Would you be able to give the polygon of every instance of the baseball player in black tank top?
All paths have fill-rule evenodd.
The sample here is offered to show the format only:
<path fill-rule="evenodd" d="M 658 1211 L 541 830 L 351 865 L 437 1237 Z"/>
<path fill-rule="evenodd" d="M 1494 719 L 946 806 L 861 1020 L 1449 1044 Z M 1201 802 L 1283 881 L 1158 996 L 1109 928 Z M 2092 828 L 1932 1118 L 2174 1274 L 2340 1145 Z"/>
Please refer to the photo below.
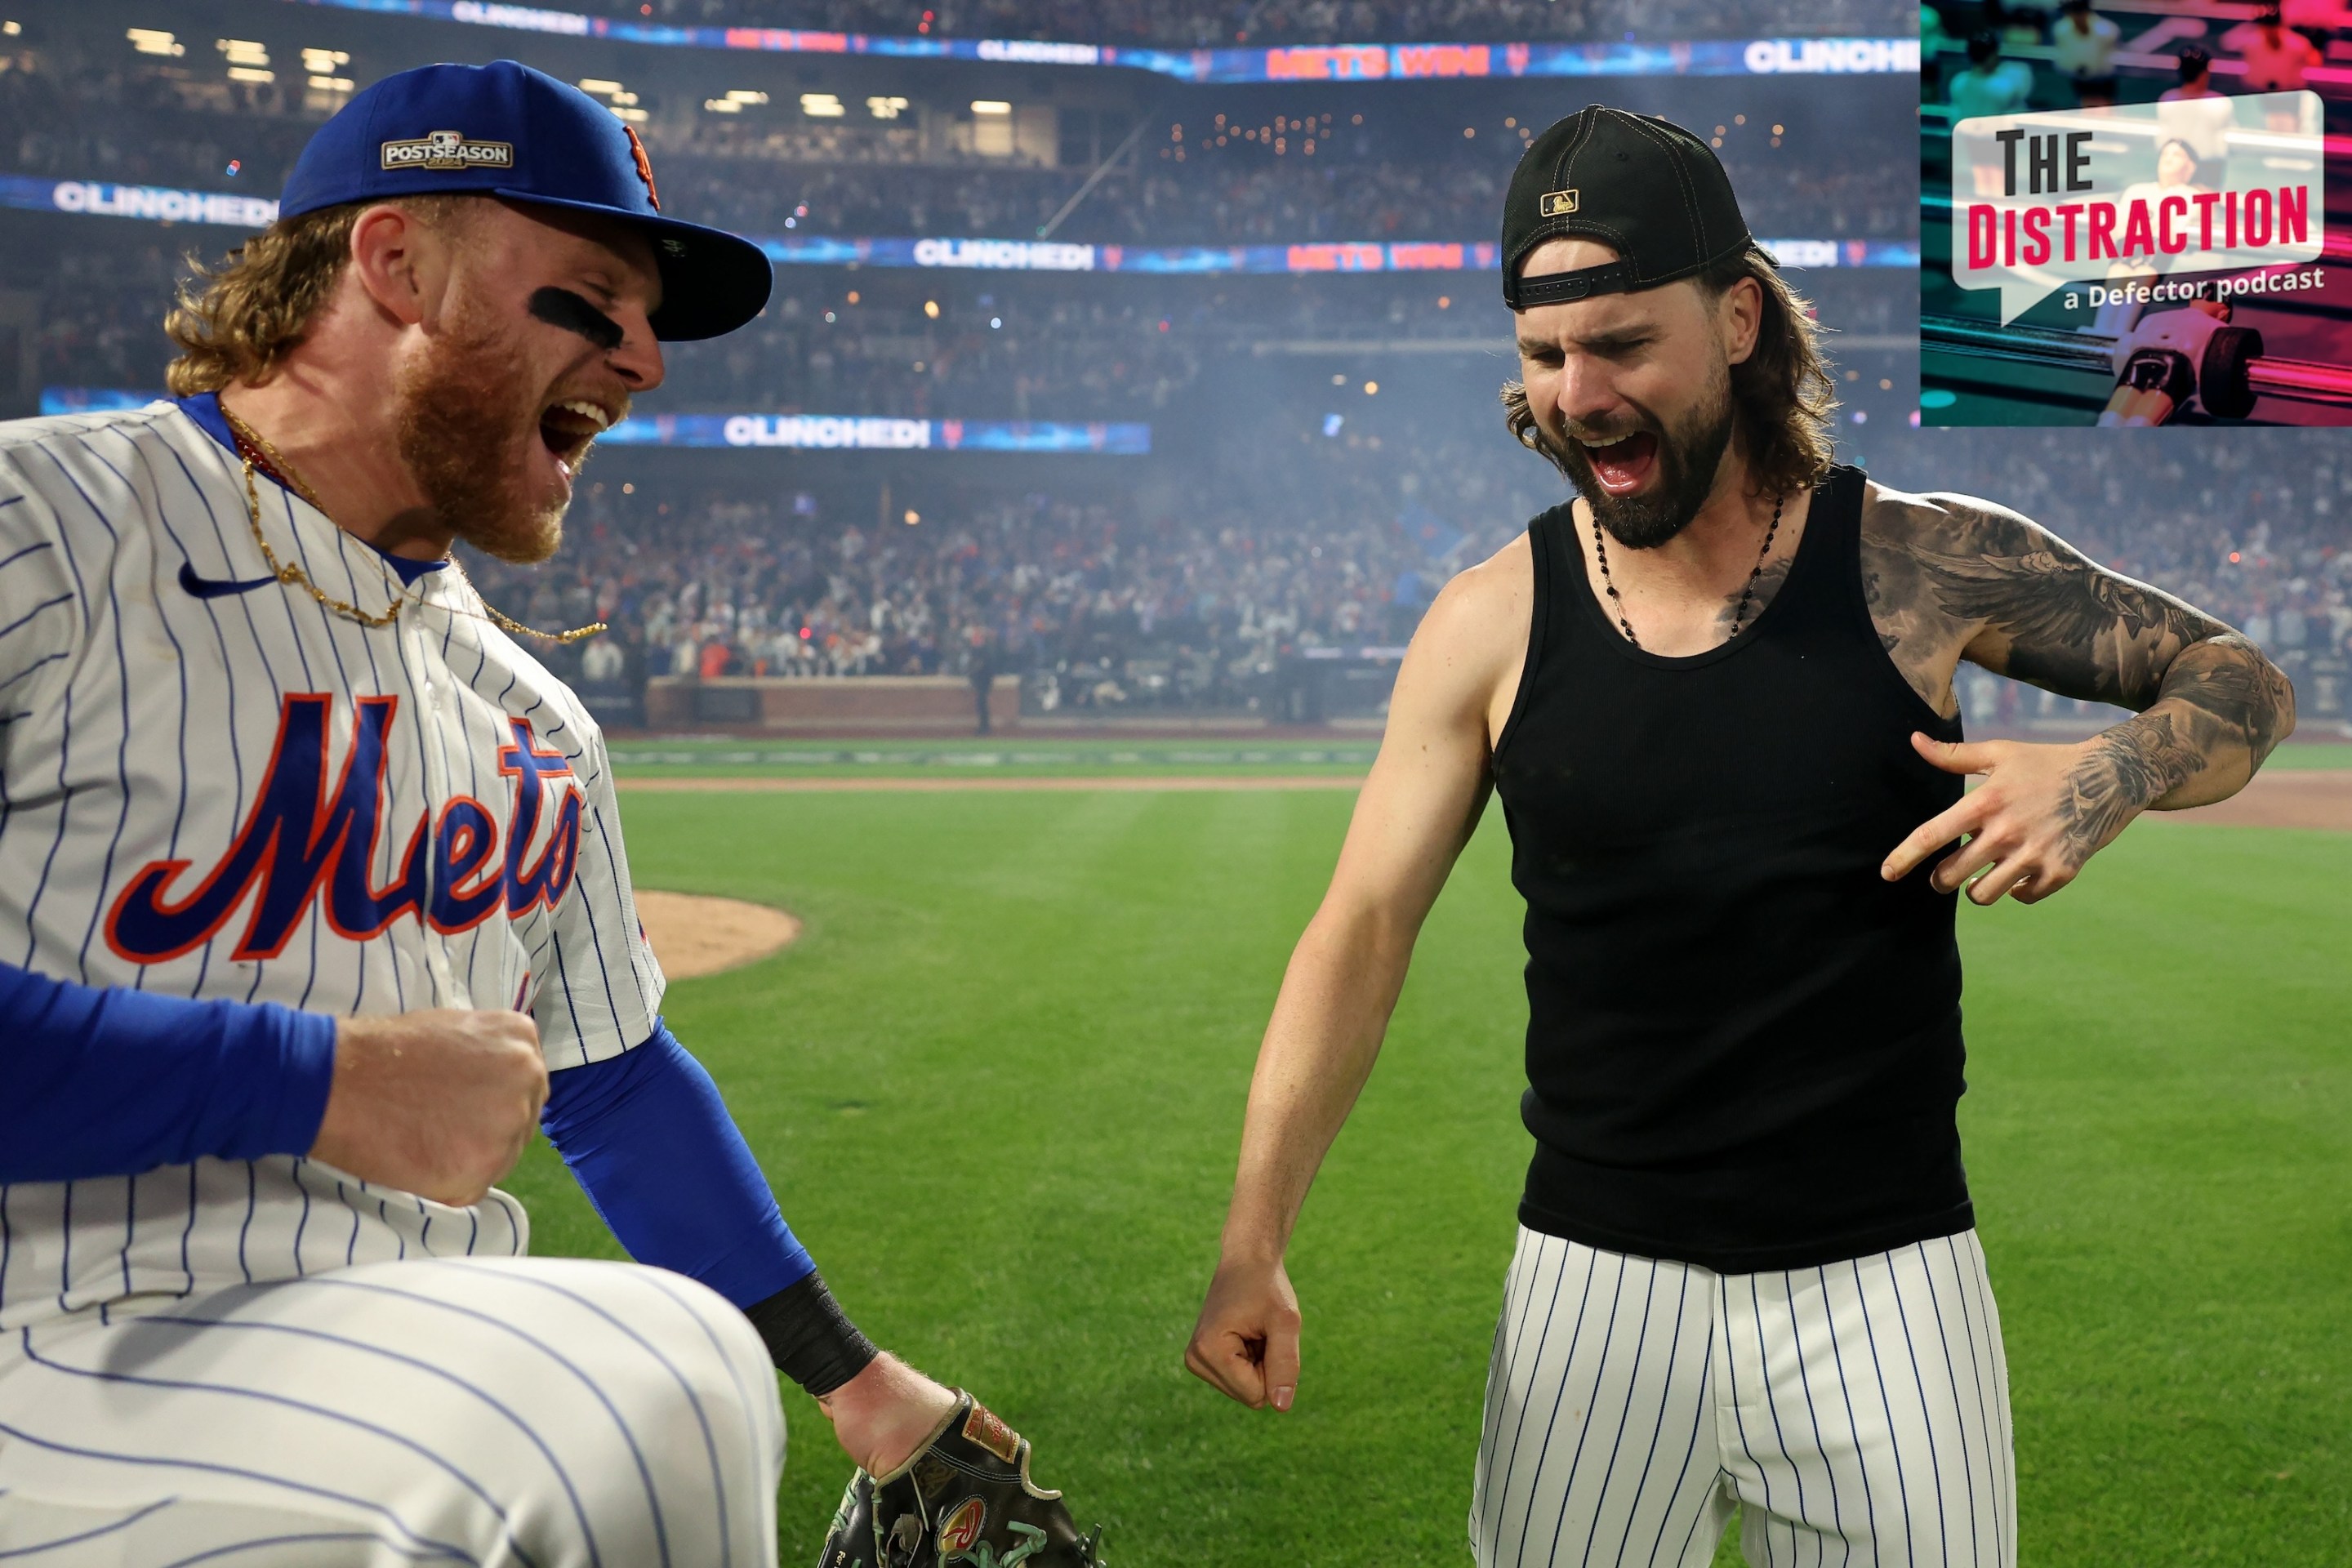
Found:
<path fill-rule="evenodd" d="M 1502 798 L 1528 912 L 1528 1126 L 1536 1142 L 1490 1373 L 1468 1529 L 1479 1564 L 1704 1564 L 1737 1504 L 1751 1563 L 2014 1565 L 2017 1554 L 2006 1369 L 1954 1125 L 1963 1083 L 1955 904 L 2051 897 L 2142 810 L 2197 806 L 2234 794 L 2294 723 L 2289 685 L 2248 639 L 2179 600 L 2104 570 L 2023 517 L 1968 497 L 1904 494 L 1830 462 L 1830 386 L 1804 308 L 1749 237 L 1723 170 L 1702 140 L 1662 121 L 1591 107 L 1537 137 L 1513 177 L 1503 223 L 1505 298 L 1517 314 L 1523 380 L 1504 390 L 1510 428 L 1570 479 L 1578 497 L 1444 588 L 1414 639 L 1328 892 L 1294 953 L 1257 1062 L 1221 1258 L 1186 1356 L 1192 1371 L 1248 1405 L 1289 1409 L 1298 1384 L 1300 1310 L 1281 1260 L 1311 1179 L 1371 1068 L 1419 928 L 1493 791 Z M 2138 714 L 2080 745 L 1962 741 L 1953 677 L 1960 661 Z"/>

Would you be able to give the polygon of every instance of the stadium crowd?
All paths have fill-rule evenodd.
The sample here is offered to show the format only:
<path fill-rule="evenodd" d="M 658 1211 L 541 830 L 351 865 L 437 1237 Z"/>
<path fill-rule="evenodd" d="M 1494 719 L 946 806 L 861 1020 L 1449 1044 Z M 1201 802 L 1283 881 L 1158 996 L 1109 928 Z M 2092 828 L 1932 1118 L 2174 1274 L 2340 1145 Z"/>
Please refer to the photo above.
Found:
<path fill-rule="evenodd" d="M 1259 138 L 1277 117 L 1255 100 L 1224 99 L 1230 108 L 1147 127 L 1149 133 L 1054 229 L 1067 242 L 1171 245 L 1486 238 L 1528 126 L 1497 113 L 1484 140 L 1415 129 L 1377 137 L 1328 113 L 1287 121 L 1288 136 Z M 1041 167 L 931 146 L 888 125 L 809 120 L 789 104 L 744 115 L 662 115 L 644 126 L 669 211 L 757 235 L 1034 237 L 1056 216 L 1087 175 L 1084 167 Z M 0 173 L 274 195 L 303 142 L 330 107 L 279 89 L 191 83 L 113 47 L 95 60 L 64 46 L 33 56 L 33 68 L 0 70 Z M 1758 233 L 1804 237 L 1892 237 L 1916 234 L 1916 184 L 1906 170 L 1825 121 L 1767 139 L 1761 124 L 1726 137 L 1723 153 Z"/>
<path fill-rule="evenodd" d="M 1027 676 L 1033 702 L 1047 708 L 1272 708 L 1303 652 L 1402 644 L 1444 578 L 1496 549 L 1565 491 L 1559 480 L 1498 435 L 1419 441 L 1335 440 L 1267 431 L 1221 454 L 1213 474 L 1177 493 L 1142 484 L 1121 495 L 975 492 L 912 524 L 824 517 L 814 497 L 710 495 L 665 501 L 593 486 L 555 562 L 533 570 L 476 563 L 475 578 L 493 602 L 533 626 L 612 621 L 611 637 L 554 655 L 602 696 L 654 675 L 831 677 L 962 671 L 980 648 L 993 668 Z M 1992 496 L 2045 524 L 2092 556 L 2224 616 L 2264 647 L 2295 679 L 2308 715 L 2342 717 L 2352 643 L 2352 464 L 2307 431 L 2169 432 L 2088 443 L 2081 431 L 1939 431 L 1879 442 L 1890 483 Z M 2094 711 L 1970 673 L 1962 681 L 1972 723 L 1985 724 Z"/>
<path fill-rule="evenodd" d="M 1911 10 L 1898 0 L 1739 0 L 1711 5 L 1700 0 L 1229 0 L 1221 5 L 1195 0 L 574 0 L 582 8 L 607 16 L 683 24 L 750 25 L 890 35 L 1018 38 L 1188 47 L 1249 43 L 1272 45 L 1351 42 L 1570 39 L 1616 37 L 1637 28 L 1649 38 L 1835 33 L 1879 37 L 1902 36 L 1910 29 Z"/>
<path fill-rule="evenodd" d="M 668 346 L 667 384 L 643 405 L 646 413 L 756 413 L 1090 421 L 1174 417 L 1201 388 L 1263 377 L 1268 367 L 1299 358 L 1284 349 L 1360 341 L 1367 350 L 1332 362 L 1373 377 L 1395 374 L 1390 343 L 1443 345 L 1446 360 L 1502 377 L 1510 374 L 1509 329 L 1493 273 L 1144 280 L 1013 273 L 839 272 L 832 268 L 783 268 L 766 314 L 724 340 Z M 125 225 L 114 247 L 0 258 L 0 285 L 38 297 L 32 349 L 41 387 L 159 388 L 171 348 L 156 323 L 180 274 L 172 236 Z M 1877 269 L 1792 274 L 1837 331 L 1830 352 L 1854 374 L 1849 400 L 1887 417 L 1895 365 L 1886 351 L 1843 348 L 1841 337 L 1881 341 L 1908 329 L 1909 275 Z"/>
<path fill-rule="evenodd" d="M 650 675 L 838 677 L 964 672 L 977 656 L 995 669 L 1024 674 L 1047 709 L 1169 705 L 1264 709 L 1282 684 L 1286 661 L 1307 649 L 1400 645 L 1443 580 L 1494 548 L 1559 489 L 1539 460 L 1512 452 L 1497 434 L 1418 443 L 1409 451 L 1378 437 L 1261 430 L 1224 445 L 1212 475 L 1176 489 L 1166 476 L 1110 493 L 961 489 L 945 509 L 836 521 L 807 492 L 654 500 L 648 486 L 627 497 L 608 480 L 586 487 L 556 560 L 529 570 L 477 559 L 468 568 L 490 602 L 531 626 L 610 621 L 609 637 L 547 655 L 595 696 L 609 696 Z M 1463 526 L 1454 520 L 1513 519 L 1509 527 Z"/>
<path fill-rule="evenodd" d="M 1410 161 L 1384 158 L 1270 159 L 1252 164 L 1209 156 L 1145 160 L 1113 170 L 1055 228 L 1053 238 L 1076 243 L 1201 245 L 1371 240 L 1475 240 L 1488 237 L 1518 148 L 1465 155 L 1457 137 L 1432 141 L 1429 157 Z M 1019 238 L 1034 235 L 1056 215 L 1083 179 L 1083 171 L 899 167 L 775 160 L 749 144 L 730 157 L 702 150 L 663 158 L 665 189 L 676 188 L 680 211 L 762 236 L 798 232 L 861 236 L 950 235 Z M 1899 166 L 1825 134 L 1804 153 L 1727 148 L 1726 160 L 1752 227 L 1763 235 L 1809 237 L 1903 237 L 1917 232 L 1916 183 Z"/>

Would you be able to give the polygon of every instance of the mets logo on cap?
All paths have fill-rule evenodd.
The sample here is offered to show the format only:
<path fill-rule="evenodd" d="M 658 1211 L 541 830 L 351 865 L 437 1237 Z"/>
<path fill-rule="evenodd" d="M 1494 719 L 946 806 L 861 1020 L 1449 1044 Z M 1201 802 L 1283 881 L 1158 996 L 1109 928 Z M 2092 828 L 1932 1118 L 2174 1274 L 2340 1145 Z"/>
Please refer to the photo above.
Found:
<path fill-rule="evenodd" d="M 510 142 L 471 141 L 456 130 L 437 130 L 419 138 L 386 141 L 381 144 L 381 167 L 386 170 L 414 169 L 448 171 L 485 168 L 511 169 L 514 165 L 514 149 Z"/>

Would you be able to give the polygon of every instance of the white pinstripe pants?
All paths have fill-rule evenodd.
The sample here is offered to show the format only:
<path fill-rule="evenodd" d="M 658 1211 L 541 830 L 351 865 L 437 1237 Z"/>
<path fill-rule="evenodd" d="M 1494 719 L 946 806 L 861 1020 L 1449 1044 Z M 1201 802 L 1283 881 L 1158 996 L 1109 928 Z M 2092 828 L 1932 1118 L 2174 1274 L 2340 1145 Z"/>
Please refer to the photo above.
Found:
<path fill-rule="evenodd" d="M 1743 1507 L 1743 1551 L 1757 1568 L 2011 1568 L 2016 1563 L 2013 1455 L 2005 1363 L 1982 1253 L 1973 1231 L 1822 1268 L 1734 1275 L 1595 1249 L 1521 1228 L 1492 1359 L 1469 1530 L 1479 1568 L 1705 1568 L 1736 1504 Z"/>
<path fill-rule="evenodd" d="M 775 1495 L 783 1457 L 782 1416 L 768 1354 L 750 1322 L 715 1293 L 677 1275 L 635 1266 L 563 1259 L 457 1258 L 366 1264 L 289 1281 L 215 1290 L 103 1325 L 90 1313 L 17 1330 L 0 1342 L 0 1561 L 30 1568 L 383 1568 L 423 1563 L 496 1564 L 502 1568 L 769 1568 L 775 1563 Z"/>

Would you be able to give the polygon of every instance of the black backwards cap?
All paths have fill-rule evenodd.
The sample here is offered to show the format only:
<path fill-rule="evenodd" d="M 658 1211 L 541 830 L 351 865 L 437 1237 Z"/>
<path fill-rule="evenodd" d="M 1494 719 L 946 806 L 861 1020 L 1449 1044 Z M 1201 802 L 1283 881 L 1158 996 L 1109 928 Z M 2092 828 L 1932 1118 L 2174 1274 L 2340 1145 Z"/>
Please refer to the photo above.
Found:
<path fill-rule="evenodd" d="M 1727 174 L 1706 141 L 1668 121 L 1591 104 L 1536 136 L 1517 163 L 1506 197 L 1501 251 L 1504 299 L 1512 310 L 1648 289 L 1690 276 L 1746 249 L 1752 242 Z M 1544 240 L 1562 237 L 1591 238 L 1616 249 L 1620 259 L 1606 265 L 1526 279 L 1516 276 L 1519 263 Z"/>

